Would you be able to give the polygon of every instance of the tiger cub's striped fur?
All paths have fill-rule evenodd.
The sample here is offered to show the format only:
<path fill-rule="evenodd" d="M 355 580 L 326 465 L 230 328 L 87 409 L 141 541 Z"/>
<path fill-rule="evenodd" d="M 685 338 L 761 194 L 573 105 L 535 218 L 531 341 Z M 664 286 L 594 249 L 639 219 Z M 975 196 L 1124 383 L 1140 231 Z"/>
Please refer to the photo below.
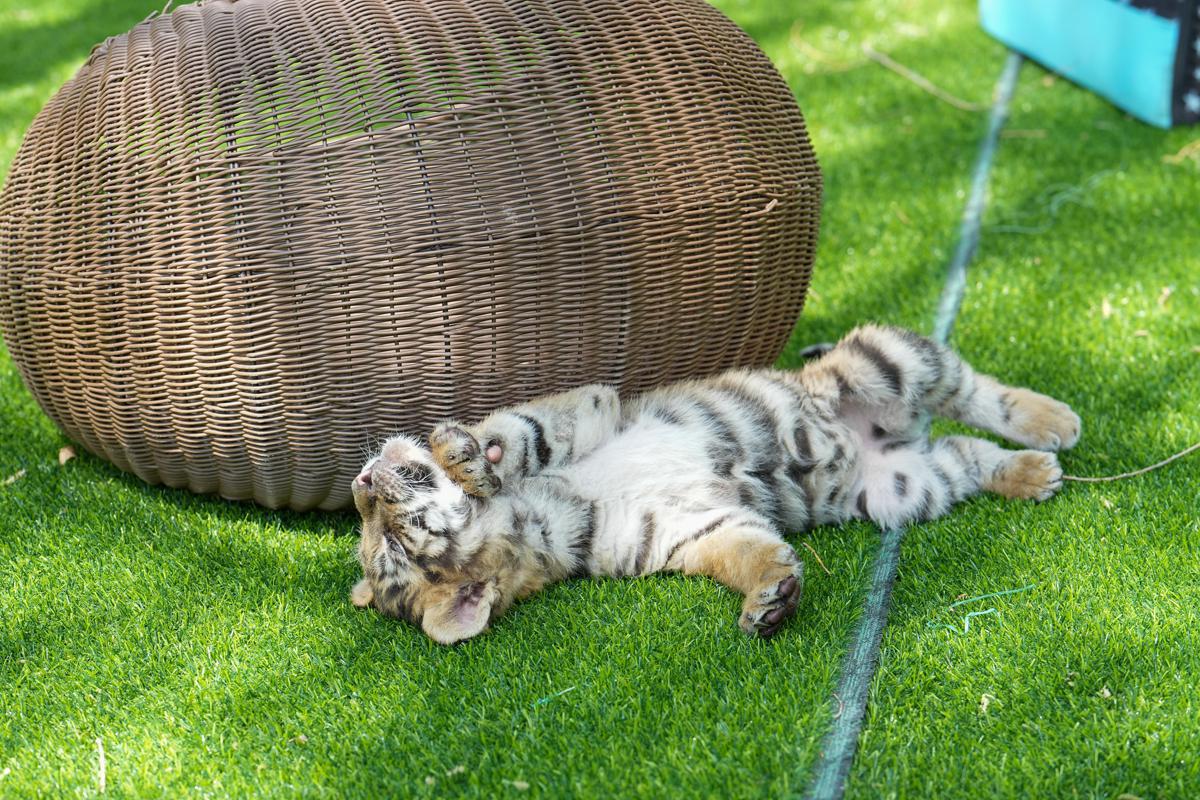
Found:
<path fill-rule="evenodd" d="M 748 633 L 770 637 L 795 610 L 802 584 L 802 565 L 780 533 L 862 517 L 887 527 L 938 517 L 954 503 L 983 489 L 1014 498 L 1046 500 L 1059 488 L 1062 474 L 1053 451 L 1074 445 L 1080 433 L 1080 419 L 1061 401 L 976 373 L 948 349 L 906 330 L 869 326 L 856 329 L 828 353 L 797 371 L 742 370 L 658 389 L 621 403 L 611 387 L 589 386 L 496 412 L 474 427 L 444 422 L 425 443 L 400 436 L 388 441 L 353 483 L 354 498 L 363 520 L 359 556 L 365 577 L 352 589 L 353 602 L 417 624 L 436 641 L 450 644 L 478 634 L 513 602 L 555 581 L 582 575 L 629 576 L 668 571 L 708 575 L 746 596 L 739 624 Z M 928 417 L 947 416 L 1034 449 L 1013 451 L 972 436 L 928 437 Z"/>

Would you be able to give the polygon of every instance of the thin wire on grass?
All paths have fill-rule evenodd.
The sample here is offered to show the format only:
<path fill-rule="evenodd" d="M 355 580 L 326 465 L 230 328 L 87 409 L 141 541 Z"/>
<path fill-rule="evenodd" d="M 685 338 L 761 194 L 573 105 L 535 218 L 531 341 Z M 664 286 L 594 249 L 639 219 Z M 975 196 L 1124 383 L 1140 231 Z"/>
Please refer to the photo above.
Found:
<path fill-rule="evenodd" d="M 539 699 L 532 704 L 535 707 L 545 704 L 556 698 L 560 697 L 570 692 L 574 691 L 577 687 L 574 685 L 560 691 Z"/>
<path fill-rule="evenodd" d="M 999 616 L 999 611 L 993 607 L 988 607 L 990 608 L 980 611 L 968 612 L 964 617 L 964 634 L 969 633 L 970 619 L 974 617 L 994 614 Z"/>
<path fill-rule="evenodd" d="M 1138 476 L 1161 468 L 1200 449 L 1200 441 L 1155 464 L 1133 471 L 1109 476 L 1091 477 L 1064 475 L 1062 479 L 1072 481 L 1090 483 L 1110 482 Z"/>
<path fill-rule="evenodd" d="M 975 617 L 995 614 L 1000 615 L 999 611 L 992 606 L 984 610 L 969 612 L 963 618 L 963 627 L 961 631 L 955 626 L 944 623 L 932 621 L 927 623 L 927 627 L 931 629 L 945 628 L 957 634 L 960 633 L 964 635 L 969 633 L 971 618 Z M 954 609 L 965 604 L 982 600 L 1011 595 L 1028 591 L 1036 587 L 1035 582 L 1022 587 L 984 594 L 959 600 L 949 605 L 948 609 Z"/>
<path fill-rule="evenodd" d="M 1079 184 L 1054 184 L 1046 187 L 1035 202 L 1043 206 L 1033 211 L 1017 212 L 1009 216 L 1010 222 L 986 226 L 986 230 L 991 233 L 1039 234 L 1049 230 L 1062 207 L 1071 203 L 1088 209 L 1092 207 L 1084 198 L 1101 180 L 1121 169 L 1106 169 L 1093 174 Z M 1039 220 L 1035 225 L 1014 224 L 1019 220 L 1033 218 Z M 1041 197 L 1047 197 L 1043 205 Z"/>
<path fill-rule="evenodd" d="M 1037 586 L 1032 583 L 1023 587 L 975 596 L 956 601 L 949 606 L 949 609 L 953 609 L 959 606 L 975 601 L 1010 595 L 1029 591 Z"/>
<path fill-rule="evenodd" d="M 955 626 L 945 623 L 935 622 L 931 621 L 927 623 L 927 628 L 934 629 L 944 628 L 958 634 L 965 635 L 969 633 L 970 623 L 970 619 L 974 617 L 994 614 L 999 616 L 999 612 L 995 607 L 991 607 L 981 611 L 968 612 L 964 617 L 964 625 L 961 631 Z"/>
<path fill-rule="evenodd" d="M 976 104 L 962 99 L 938 87 L 923 76 L 864 43 L 862 49 L 865 55 L 870 59 L 901 76 L 923 90 L 950 105 L 963 111 L 980 112 L 988 110 L 988 106 Z"/>

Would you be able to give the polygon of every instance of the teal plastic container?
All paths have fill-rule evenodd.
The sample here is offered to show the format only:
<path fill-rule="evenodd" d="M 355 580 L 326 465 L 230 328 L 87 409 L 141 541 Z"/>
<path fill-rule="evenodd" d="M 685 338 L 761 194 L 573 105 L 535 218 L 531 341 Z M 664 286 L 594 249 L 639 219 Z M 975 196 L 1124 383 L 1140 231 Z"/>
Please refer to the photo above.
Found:
<path fill-rule="evenodd" d="M 1200 41 L 1197 37 L 1199 0 L 979 0 L 982 27 L 1007 46 L 1099 94 L 1139 119 L 1163 128 L 1200 121 Z"/>

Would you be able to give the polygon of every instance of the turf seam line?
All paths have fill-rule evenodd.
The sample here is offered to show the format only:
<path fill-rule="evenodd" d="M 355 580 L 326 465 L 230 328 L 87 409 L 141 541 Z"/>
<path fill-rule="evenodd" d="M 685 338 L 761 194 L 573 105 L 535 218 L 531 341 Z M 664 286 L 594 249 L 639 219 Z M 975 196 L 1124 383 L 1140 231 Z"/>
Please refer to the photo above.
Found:
<path fill-rule="evenodd" d="M 843 662 L 839 684 L 834 701 L 841 710 L 832 723 L 813 773 L 807 796 L 812 800 L 840 800 L 844 794 L 846 780 L 856 752 L 870 689 L 878 664 L 882 633 L 886 625 L 891 593 L 896 577 L 903 531 L 899 529 L 884 530 L 863 613 Z M 933 338 L 944 344 L 948 339 L 963 298 L 966 282 L 966 267 L 978 248 L 981 220 L 986 203 L 987 185 L 1000 131 L 1005 123 L 1023 58 L 1019 53 L 1010 52 L 995 91 L 987 132 L 980 146 L 972 174 L 971 189 L 960 226 L 958 243 L 948 269 L 934 324 Z"/>
<path fill-rule="evenodd" d="M 971 189 L 960 226 L 958 244 L 947 271 L 946 280 L 934 323 L 933 338 L 944 345 L 948 341 L 965 292 L 966 268 L 978 248 L 982 215 L 986 205 L 988 182 L 1000 132 L 1008 116 L 1008 111 L 1023 57 L 1018 53 L 1010 52 L 996 90 L 995 99 L 989 119 L 988 132 L 981 145 L 973 171 Z"/>

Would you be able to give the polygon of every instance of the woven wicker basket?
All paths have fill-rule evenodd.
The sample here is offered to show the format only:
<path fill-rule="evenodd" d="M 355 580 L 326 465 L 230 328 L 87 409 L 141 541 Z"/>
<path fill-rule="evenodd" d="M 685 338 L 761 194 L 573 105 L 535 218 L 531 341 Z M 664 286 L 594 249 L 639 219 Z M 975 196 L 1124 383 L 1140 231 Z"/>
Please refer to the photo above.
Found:
<path fill-rule="evenodd" d="M 736 365 L 763 365 L 777 357 L 803 305 L 816 237 L 821 179 L 800 114 L 786 85 L 750 38 L 701 0 L 219 0 L 175 9 L 103 44 L 35 119 L 16 157 L 0 202 L 0 327 L 21 375 L 41 406 L 71 439 L 148 481 L 297 509 L 344 507 L 366 445 L 393 431 L 423 432 L 444 416 L 473 418 L 498 405 L 586 382 L 603 381 L 631 390 Z"/>

